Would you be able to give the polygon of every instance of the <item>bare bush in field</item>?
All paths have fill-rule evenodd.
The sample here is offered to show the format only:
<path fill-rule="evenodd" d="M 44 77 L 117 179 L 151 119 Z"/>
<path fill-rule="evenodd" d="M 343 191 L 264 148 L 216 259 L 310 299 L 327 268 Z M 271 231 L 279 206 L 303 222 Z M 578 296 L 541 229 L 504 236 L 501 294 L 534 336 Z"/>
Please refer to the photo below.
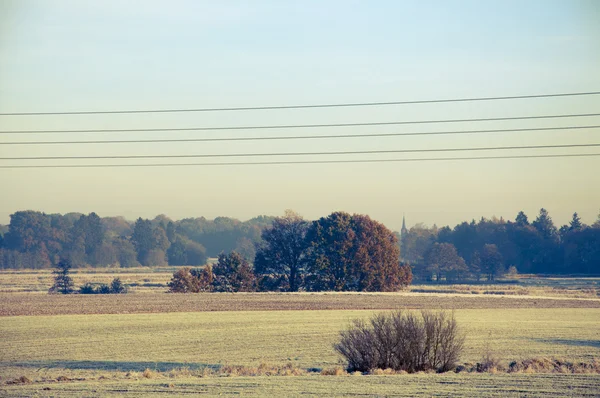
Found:
<path fill-rule="evenodd" d="M 347 369 L 351 372 L 355 371 L 368 372 L 374 369 L 391 369 L 397 371 L 417 372 L 426 370 L 447 371 L 455 367 L 464 345 L 464 336 L 460 332 L 453 313 L 423 311 L 419 314 L 411 312 L 396 311 L 388 314 L 384 313 L 375 314 L 369 321 L 355 320 L 349 329 L 341 332 L 341 340 L 334 345 L 335 350 L 341 354 L 347 362 Z"/>

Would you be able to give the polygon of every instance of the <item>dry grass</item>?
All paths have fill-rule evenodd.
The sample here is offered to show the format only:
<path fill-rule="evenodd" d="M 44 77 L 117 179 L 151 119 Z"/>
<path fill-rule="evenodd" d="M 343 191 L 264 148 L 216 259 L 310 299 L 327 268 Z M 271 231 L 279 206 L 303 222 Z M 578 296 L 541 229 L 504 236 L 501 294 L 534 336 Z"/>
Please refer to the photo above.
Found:
<path fill-rule="evenodd" d="M 368 319 L 373 311 L 244 311 L 239 312 L 220 312 L 108 315 L 76 315 L 2 318 L 0 325 L 0 375 L 5 374 L 4 366 L 21 366 L 20 372 L 10 374 L 12 378 L 23 375 L 23 368 L 36 370 L 42 368 L 103 371 L 117 370 L 142 372 L 147 368 L 164 372 L 177 368 L 188 368 L 195 371 L 204 367 L 218 368 L 223 364 L 254 367 L 264 363 L 280 365 L 289 363 L 299 368 L 328 368 L 341 365 L 332 345 L 339 339 L 339 332 L 348 326 L 352 318 Z M 455 311 L 457 321 L 467 335 L 464 354 L 459 361 L 479 362 L 488 347 L 504 363 L 525 358 L 549 357 L 566 358 L 572 361 L 583 362 L 600 357 L 598 334 L 600 327 L 600 309 L 468 309 Z M 70 377 L 80 377 L 79 374 L 64 374 Z"/>
<path fill-rule="evenodd" d="M 21 384 L 28 384 L 33 382 L 27 377 L 25 376 L 21 376 L 15 379 L 6 381 L 5 385 L 6 384 L 8 385 Z"/>
<path fill-rule="evenodd" d="M 587 298 L 596 299 L 600 297 L 600 278 L 552 278 L 530 277 L 521 277 L 505 281 L 510 283 L 505 283 L 487 284 L 483 283 L 461 284 L 420 284 L 412 285 L 409 290 L 416 293 L 459 294 L 482 294 L 516 296 L 547 297 L 556 298 Z"/>
<path fill-rule="evenodd" d="M 448 373 L 442 374 L 394 375 L 356 377 L 325 377 L 318 375 L 302 377 L 221 377 L 166 379 L 125 379 L 88 380 L 80 382 L 58 383 L 51 381 L 36 383 L 0 386 L 0 396 L 9 397 L 38 396 L 42 397 L 57 396 L 65 397 L 102 396 L 118 397 L 211 396 L 223 395 L 231 396 L 354 396 L 358 395 L 367 396 L 421 397 L 442 396 L 470 396 L 535 397 L 596 396 L 600 388 L 600 376 L 581 374 L 489 374 Z"/>
<path fill-rule="evenodd" d="M 164 372 L 147 368 L 142 372 L 111 372 L 107 375 L 88 375 L 84 377 L 70 377 L 62 375 L 51 379 L 46 376 L 31 379 L 24 375 L 4 382 L 5 385 L 12 385 L 55 382 L 61 383 L 100 380 L 131 380 L 154 379 L 179 379 L 233 377 L 258 377 L 305 376 L 389 376 L 408 375 L 407 371 L 396 371 L 390 368 L 386 369 L 374 369 L 367 373 L 355 372 L 349 373 L 340 366 L 326 368 L 321 370 L 300 368 L 291 364 L 277 365 L 262 363 L 258 366 L 224 365 L 217 369 L 207 367 L 200 369 L 179 368 Z M 589 362 L 574 362 L 561 359 L 554 359 L 542 357 L 497 364 L 493 367 L 482 367 L 480 363 L 474 364 L 465 363 L 449 373 L 477 373 L 498 374 L 502 373 L 517 374 L 579 374 L 596 375 L 600 374 L 600 362 L 593 360 Z M 437 374 L 433 371 L 415 373 L 415 375 L 426 374 Z"/>
<path fill-rule="evenodd" d="M 440 299 L 439 295 L 431 294 L 396 293 L 227 293 L 172 294 L 158 293 L 115 295 L 75 295 L 9 294 L 0 294 L 0 316 L 90 314 L 117 314 L 232 311 L 312 310 L 350 310 L 421 309 L 458 309 L 533 308 L 600 308 L 600 300 L 584 299 L 564 299 L 521 297 L 510 297 L 491 295 L 450 295 Z"/>
<path fill-rule="evenodd" d="M 338 366 L 335 367 L 327 368 L 321 370 L 320 374 L 324 376 L 339 376 L 348 375 L 348 374 L 342 367 Z"/>
<path fill-rule="evenodd" d="M 587 278 L 565 277 L 557 278 L 526 275 L 520 275 L 494 284 L 479 283 L 463 284 L 419 284 L 411 286 L 408 290 L 417 293 L 464 294 L 484 294 L 547 297 L 582 298 L 600 298 L 600 278 Z M 166 286 L 174 271 L 179 267 L 148 267 L 126 268 L 99 267 L 101 268 L 90 268 L 74 269 L 73 274 L 75 284 L 79 286 L 87 282 L 96 283 L 109 283 L 116 275 L 125 283 L 131 285 L 133 292 L 162 292 L 167 290 Z M 51 270 L 1 270 L 0 275 L 0 293 L 20 293 L 27 292 L 46 293 L 52 284 Z"/>
<path fill-rule="evenodd" d="M 88 282 L 95 284 L 103 283 L 107 284 L 111 282 L 113 278 L 119 277 L 123 283 L 129 285 L 133 292 L 161 292 L 167 289 L 166 285 L 170 279 L 172 274 L 177 268 L 167 269 L 163 267 L 159 268 L 139 267 L 141 268 L 108 268 L 86 269 L 77 269 L 73 270 L 72 275 L 76 287 L 78 287 Z M 0 272 L 0 293 L 47 293 L 53 282 L 52 270 L 24 270 L 18 271 L 4 270 Z"/>
<path fill-rule="evenodd" d="M 481 362 L 475 364 L 469 363 L 464 363 L 456 368 L 455 373 L 460 373 L 464 372 L 473 373 L 488 373 L 492 374 L 507 373 L 542 374 L 553 374 L 557 373 L 564 374 L 600 374 L 600 362 L 595 359 L 588 361 L 574 361 L 570 360 L 545 357 L 537 357 L 515 361 L 502 361 L 495 359 L 485 359 Z"/>

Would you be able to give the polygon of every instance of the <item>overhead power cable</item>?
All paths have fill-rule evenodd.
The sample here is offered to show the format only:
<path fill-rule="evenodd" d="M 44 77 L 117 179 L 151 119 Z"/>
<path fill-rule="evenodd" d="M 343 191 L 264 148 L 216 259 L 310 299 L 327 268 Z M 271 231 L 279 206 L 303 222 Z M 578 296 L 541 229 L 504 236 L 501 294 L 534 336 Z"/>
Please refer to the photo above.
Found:
<path fill-rule="evenodd" d="M 343 103 L 313 104 L 272 106 L 238 107 L 206 108 L 185 108 L 163 109 L 143 109 L 121 110 L 89 111 L 36 112 L 8 112 L 0 113 L 0 116 L 37 116 L 60 115 L 80 115 L 103 114 L 125 114 L 148 113 L 172 113 L 195 112 L 215 112 L 238 111 L 272 110 L 295 109 L 326 108 L 387 106 L 394 105 L 422 104 L 441 103 L 464 102 L 489 101 L 504 100 L 529 99 L 561 97 L 586 96 L 600 94 L 600 91 L 593 91 L 589 92 L 579 92 L 529 95 L 507 96 L 482 97 L 444 99 L 417 100 L 401 101 L 377 102 Z"/>
<path fill-rule="evenodd" d="M 600 143 L 589 143 L 587 144 L 538 145 L 526 146 L 479 147 L 469 148 L 449 148 L 427 149 L 374 150 L 322 152 L 285 152 L 263 153 L 210 154 L 170 155 L 119 155 L 97 156 L 43 156 L 21 157 L 0 157 L 0 160 L 55 160 L 110 159 L 161 159 L 184 158 L 207 158 L 230 157 L 250 157 L 273 156 L 310 156 L 372 154 L 407 153 L 440 152 L 475 151 L 504 150 L 540 149 L 561 148 L 599 147 Z"/>
<path fill-rule="evenodd" d="M 368 138 L 379 137 L 412 136 L 445 135 L 480 134 L 515 132 L 549 131 L 560 130 L 570 130 L 591 129 L 600 128 L 600 125 L 592 125 L 588 126 L 576 126 L 554 127 L 530 128 L 508 129 L 476 130 L 452 131 L 424 132 L 386 133 L 355 134 L 329 135 L 291 136 L 259 137 L 240 137 L 218 138 L 195 138 L 173 139 L 153 139 L 131 140 L 99 140 L 77 141 L 29 141 L 7 142 L 0 142 L 0 145 L 39 145 L 68 144 L 119 144 L 142 143 L 165 143 L 188 142 L 209 142 L 232 141 L 260 141 L 283 140 L 322 139 Z"/>
<path fill-rule="evenodd" d="M 246 126 L 206 127 L 164 128 L 147 128 L 125 129 L 90 129 L 68 130 L 8 130 L 0 131 L 0 134 L 42 134 L 65 133 L 102 133 L 125 132 L 154 132 L 177 131 L 209 131 L 232 130 L 250 130 L 283 129 L 318 128 L 345 127 L 374 126 L 398 125 L 421 124 L 450 123 L 476 122 L 497 121 L 522 120 L 545 119 L 567 118 L 590 117 L 600 116 L 600 113 L 588 113 L 584 114 L 541 115 L 529 116 L 505 117 L 462 119 L 424 120 L 406 121 L 376 122 L 343 123 L 323 124 L 287 125 L 268 125 Z"/>
<path fill-rule="evenodd" d="M 403 162 L 453 161 L 482 160 L 511 159 L 555 158 L 599 157 L 600 153 L 594 153 L 590 154 L 559 154 L 537 155 L 518 155 L 496 156 L 472 157 L 421 158 L 397 159 L 376 159 L 342 160 L 321 160 L 299 161 L 276 161 L 254 162 L 231 162 L 209 163 L 174 163 L 130 164 L 81 164 L 59 165 L 13 165 L 6 166 L 0 165 L 0 169 L 28 169 L 51 168 L 119 168 L 142 167 L 173 167 L 196 166 L 243 166 L 266 165 L 328 164 L 357 163 L 380 163 Z"/>

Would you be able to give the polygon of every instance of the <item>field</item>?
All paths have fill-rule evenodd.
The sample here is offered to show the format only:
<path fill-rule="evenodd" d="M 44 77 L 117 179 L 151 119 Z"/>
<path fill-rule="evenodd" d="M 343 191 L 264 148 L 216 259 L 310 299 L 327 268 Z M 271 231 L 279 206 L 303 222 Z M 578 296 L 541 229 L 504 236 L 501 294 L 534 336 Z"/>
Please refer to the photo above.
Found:
<path fill-rule="evenodd" d="M 271 397 L 304 396 L 326 397 L 331 396 L 343 396 L 380 397 L 384 396 L 405 397 L 454 397 L 458 396 L 475 397 L 563 397 L 567 396 L 596 397 L 600 388 L 600 381 L 597 376 L 587 375 L 554 375 L 542 374 L 528 375 L 522 374 L 501 375 L 479 374 L 474 375 L 450 374 L 435 375 L 419 374 L 397 376 L 335 377 L 317 376 L 295 377 L 241 377 L 191 378 L 156 380 L 147 379 L 122 381 L 107 380 L 72 383 L 14 386 L 0 388 L 0 393 L 5 396 L 70 397 L 140 397 L 157 396 L 166 397 L 202 395 L 207 396 L 260 396 Z"/>
<path fill-rule="evenodd" d="M 166 290 L 166 285 L 169 281 L 175 267 L 157 267 L 151 268 L 147 267 L 141 268 L 109 268 L 87 269 L 77 269 L 73 270 L 72 275 L 75 285 L 80 286 L 87 282 L 96 283 L 110 283 L 114 277 L 118 277 L 134 291 L 138 292 L 161 291 Z M 22 271 L 6 271 L 0 272 L 0 292 L 9 293 L 27 292 L 28 293 L 47 293 L 53 282 L 51 270 L 24 270 Z"/>
<path fill-rule="evenodd" d="M 408 292 L 423 293 L 440 293 L 509 295 L 545 297 L 594 298 L 600 298 L 600 278 L 542 278 L 525 275 L 521 275 L 493 284 L 480 283 L 476 284 L 414 284 L 407 289 Z M 88 282 L 96 284 L 103 283 L 108 284 L 114 277 L 118 277 L 134 292 L 165 292 L 169 281 L 173 273 L 178 267 L 171 267 L 107 268 L 74 269 L 72 274 L 76 287 Z M 52 274 L 50 270 L 27 270 L 13 271 L 5 270 L 0 272 L 0 293 L 46 293 L 52 284 Z M 211 263 L 216 260 L 210 259 Z"/>
<path fill-rule="evenodd" d="M 187 396 L 191 394 L 270 396 L 308 395 L 415 396 L 598 396 L 600 392 L 600 374 L 565 374 L 544 370 L 527 373 L 456 373 L 401 375 L 349 375 L 340 371 L 340 360 L 332 347 L 339 333 L 352 319 L 369 317 L 374 311 L 404 308 L 408 310 L 451 308 L 468 339 L 460 362 L 471 366 L 488 353 L 506 366 L 509 362 L 535 358 L 558 358 L 566 361 L 591 363 L 600 357 L 600 300 L 589 295 L 597 280 L 580 280 L 572 285 L 549 280 L 548 285 L 535 287 L 540 295 L 507 293 L 515 286 L 476 286 L 479 293 L 461 293 L 468 289 L 458 284 L 443 292 L 441 287 L 423 285 L 415 288 L 437 290 L 433 292 L 407 292 L 383 294 L 332 293 L 328 294 L 165 294 L 164 290 L 143 288 L 126 295 L 49 295 L 22 288 L 43 273 L 0 274 L 0 281 L 11 281 L 13 287 L 0 294 L 0 396 Z M 168 276 L 167 272 L 136 272 L 125 272 L 128 277 L 158 281 L 157 275 Z M 109 280 L 116 275 L 105 269 L 80 274 L 81 281 L 98 276 Z M 321 371 L 339 376 L 320 375 Z M 494 290 L 506 293 L 482 293 Z"/>

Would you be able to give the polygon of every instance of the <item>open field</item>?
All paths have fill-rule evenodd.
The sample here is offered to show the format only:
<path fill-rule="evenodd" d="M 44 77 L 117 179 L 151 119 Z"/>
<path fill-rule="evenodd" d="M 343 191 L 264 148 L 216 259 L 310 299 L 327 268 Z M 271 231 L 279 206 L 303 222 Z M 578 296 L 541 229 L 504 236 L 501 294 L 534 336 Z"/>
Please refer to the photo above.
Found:
<path fill-rule="evenodd" d="M 371 395 L 428 396 L 435 395 L 570 396 L 596 396 L 600 390 L 600 375 L 560 374 L 428 374 L 381 376 L 323 376 L 319 375 L 255 377 L 199 377 L 203 368 L 217 369 L 224 364 L 256 366 L 262 363 L 284 364 L 310 371 L 339 366 L 339 359 L 331 347 L 339 331 L 348 325 L 350 319 L 369 316 L 373 311 L 280 311 L 177 313 L 123 315 L 73 315 L 5 317 L 0 324 L 0 396 L 111 396 L 185 395 L 197 393 L 259 395 Z M 468 337 L 462 362 L 477 362 L 488 351 L 503 362 L 535 357 L 559 357 L 588 362 L 600 356 L 600 309 L 531 309 L 468 309 L 456 311 L 457 319 Z M 26 375 L 32 384 L 9 385 L 6 382 Z M 142 374 L 147 368 L 153 370 L 147 380 Z"/>
<path fill-rule="evenodd" d="M 433 308 L 439 309 L 532 308 L 600 308 L 600 299 L 541 298 L 537 297 L 494 295 L 456 295 L 452 294 L 396 293 L 223 293 L 170 294 L 164 293 L 154 293 L 115 295 L 64 295 L 0 293 L 0 316 L 35 315 L 98 314 L 156 313 L 222 311 L 304 310 L 369 310 L 405 308 L 410 309 Z"/>
<path fill-rule="evenodd" d="M 301 368 L 321 368 L 338 365 L 338 358 L 332 348 L 340 330 L 344 329 L 353 318 L 368 317 L 373 311 L 272 311 L 236 312 L 222 312 L 107 315 L 75 315 L 20 317 L 5 317 L 0 324 L 0 362 L 3 366 L 16 365 L 39 368 L 50 367 L 64 367 L 73 369 L 132 370 L 142 371 L 147 367 L 162 370 L 183 366 L 201 366 L 226 364 L 245 365 L 256 365 L 262 362 L 279 364 L 290 362 Z M 589 360 L 600 357 L 600 309 L 472 309 L 456 311 L 457 320 L 468 336 L 462 361 L 478 362 L 488 347 L 499 359 L 507 361 L 536 357 L 561 357 L 576 360 Z"/>
<path fill-rule="evenodd" d="M 0 396 L 188 396 L 192 394 L 266 396 L 350 396 L 462 396 L 598 396 L 600 392 L 600 374 L 522 373 L 463 373 L 368 376 L 326 376 L 317 374 L 322 369 L 333 369 L 340 366 L 340 359 L 331 347 L 351 319 L 369 317 L 373 311 L 395 309 L 454 309 L 457 319 L 467 336 L 467 344 L 460 362 L 472 364 L 481 361 L 484 354 L 489 353 L 506 365 L 511 361 L 532 358 L 559 358 L 574 362 L 591 362 L 600 357 L 600 301 L 596 295 L 597 279 L 590 278 L 549 280 L 540 286 L 520 284 L 470 285 L 420 285 L 401 293 L 236 293 L 166 294 L 164 286 L 170 277 L 172 269 L 135 269 L 120 273 L 100 269 L 74 274 L 76 280 L 108 283 L 115 275 L 138 284 L 129 295 L 42 295 L 52 276 L 46 271 L 0 273 Z M 242 373 L 222 373 L 230 364 L 252 368 L 268 363 L 277 368 L 299 370 L 299 376 L 247 376 Z M 7 384 L 23 376 L 32 382 Z M 38 286 L 37 290 L 25 287 Z"/>
<path fill-rule="evenodd" d="M 0 326 L 0 362 L 4 365 L 22 364 L 39 368 L 61 363 L 71 368 L 106 368 L 116 370 L 143 370 L 162 362 L 161 370 L 188 364 L 216 365 L 221 364 L 256 365 L 262 362 L 281 363 L 292 361 L 296 365 L 307 368 L 338 365 L 338 358 L 331 348 L 339 331 L 347 326 L 351 319 L 369 316 L 373 311 L 271 311 L 237 312 L 224 312 L 147 314 L 125 315 L 70 315 L 2 318 Z M 456 310 L 456 317 L 468 336 L 465 353 L 463 360 L 469 362 L 479 361 L 487 345 L 501 360 L 508 360 L 546 356 L 567 357 L 573 359 L 589 359 L 600 356 L 600 309 L 486 309 L 482 310 Z"/>
<path fill-rule="evenodd" d="M 128 268 L 105 268 L 74 269 L 71 274 L 76 286 L 80 286 L 88 282 L 99 284 L 103 283 L 107 284 L 111 282 L 113 278 L 119 277 L 123 283 L 129 286 L 132 292 L 165 291 L 172 274 L 179 267 L 150 267 Z M 4 270 L 0 272 L 0 292 L 5 293 L 47 293 L 53 282 L 52 270 L 22 270 L 16 271 Z"/>
<path fill-rule="evenodd" d="M 430 283 L 426 284 L 415 283 L 405 291 L 416 293 L 437 293 L 499 295 L 514 295 L 536 297 L 591 298 L 600 298 L 600 278 L 594 277 L 563 277 L 557 278 L 522 275 L 491 284 L 487 283 L 443 284 Z M 77 287 L 89 282 L 96 284 L 104 283 L 109 284 L 114 277 L 119 277 L 123 283 L 129 286 L 132 293 L 165 292 L 169 281 L 174 271 L 180 267 L 173 266 L 160 267 L 112 268 L 106 267 L 73 269 L 72 276 Z M 51 270 L 1 270 L 0 275 L 0 293 L 47 293 L 53 282 Z"/>
<path fill-rule="evenodd" d="M 519 276 L 519 277 L 503 280 L 493 284 L 481 283 L 455 284 L 418 284 L 410 286 L 409 291 L 413 292 L 436 293 L 469 294 L 482 294 L 513 295 L 537 297 L 589 298 L 600 298 L 600 278 L 590 277 L 564 277 L 558 278 L 527 276 Z"/>
<path fill-rule="evenodd" d="M 595 397 L 600 389 L 600 379 L 597 375 L 525 374 L 510 375 L 470 374 L 444 374 L 438 375 L 418 374 L 398 376 L 347 376 L 339 377 L 317 376 L 295 377 L 244 377 L 169 379 L 150 380 L 146 379 L 122 381 L 106 380 L 81 382 L 51 383 L 47 382 L 13 386 L 0 386 L 0 395 L 7 397 L 35 396 L 40 397 L 60 396 L 65 397 L 169 397 L 202 395 L 206 396 L 231 395 L 276 397 L 291 396 L 392 396 L 397 397 L 468 396 L 487 397 L 491 396 L 512 397 L 563 397 L 568 396 Z"/>

